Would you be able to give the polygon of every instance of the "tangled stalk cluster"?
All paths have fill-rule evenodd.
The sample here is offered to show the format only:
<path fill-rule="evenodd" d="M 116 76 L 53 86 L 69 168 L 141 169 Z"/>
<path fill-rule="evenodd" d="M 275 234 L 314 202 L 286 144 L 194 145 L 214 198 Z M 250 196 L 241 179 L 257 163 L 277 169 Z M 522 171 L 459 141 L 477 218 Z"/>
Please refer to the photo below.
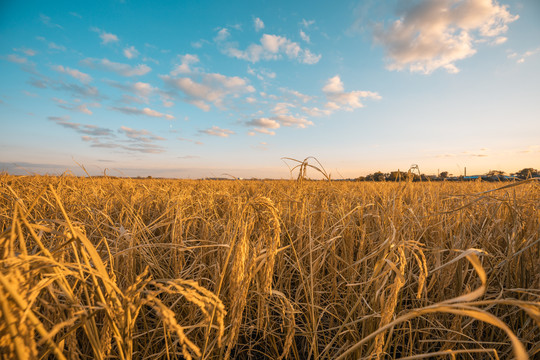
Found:
<path fill-rule="evenodd" d="M 0 352 L 8 358 L 185 359 L 384 359 L 391 358 L 418 359 L 437 356 L 533 359 L 540 355 L 540 190 L 535 180 L 503 186 L 480 183 L 347 183 L 306 181 L 215 181 L 54 177 L 19 177 L 0 174 Z"/>

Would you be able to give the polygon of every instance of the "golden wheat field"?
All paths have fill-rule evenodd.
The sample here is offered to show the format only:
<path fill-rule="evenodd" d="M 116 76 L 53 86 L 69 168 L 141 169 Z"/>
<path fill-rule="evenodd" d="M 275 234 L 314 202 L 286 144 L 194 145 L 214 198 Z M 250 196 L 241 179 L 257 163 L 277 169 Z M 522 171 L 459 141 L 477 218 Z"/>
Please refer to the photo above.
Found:
<path fill-rule="evenodd" d="M 426 359 L 539 359 L 540 350 L 540 185 L 533 180 L 516 183 L 371 183 L 308 181 L 231 181 L 92 178 L 0 175 L 0 351 L 3 359 Z"/>

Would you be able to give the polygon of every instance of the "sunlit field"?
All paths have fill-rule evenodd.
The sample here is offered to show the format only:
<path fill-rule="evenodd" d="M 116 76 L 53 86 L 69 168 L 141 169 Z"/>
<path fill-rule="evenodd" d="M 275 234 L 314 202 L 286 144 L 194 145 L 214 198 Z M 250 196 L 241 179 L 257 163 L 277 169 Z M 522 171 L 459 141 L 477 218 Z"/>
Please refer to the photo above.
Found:
<path fill-rule="evenodd" d="M 0 351 L 3 359 L 389 359 L 453 358 L 464 359 L 539 359 L 540 353 L 540 190 L 538 180 L 500 183 L 421 182 L 233 181 L 92 178 L 0 175 Z"/>

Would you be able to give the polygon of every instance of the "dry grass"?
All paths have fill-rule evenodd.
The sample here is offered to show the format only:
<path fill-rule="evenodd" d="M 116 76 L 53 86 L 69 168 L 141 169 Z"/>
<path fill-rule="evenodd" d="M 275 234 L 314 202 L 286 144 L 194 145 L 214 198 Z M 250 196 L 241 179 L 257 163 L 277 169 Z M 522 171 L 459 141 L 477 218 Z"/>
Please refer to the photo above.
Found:
<path fill-rule="evenodd" d="M 327 359 L 454 358 L 471 359 L 538 358 L 540 354 L 540 196 L 539 182 L 529 181 L 490 192 L 503 185 L 479 183 L 346 183 L 299 181 L 189 181 L 59 177 L 17 177 L 0 174 L 0 352 L 3 358 L 134 359 Z"/>

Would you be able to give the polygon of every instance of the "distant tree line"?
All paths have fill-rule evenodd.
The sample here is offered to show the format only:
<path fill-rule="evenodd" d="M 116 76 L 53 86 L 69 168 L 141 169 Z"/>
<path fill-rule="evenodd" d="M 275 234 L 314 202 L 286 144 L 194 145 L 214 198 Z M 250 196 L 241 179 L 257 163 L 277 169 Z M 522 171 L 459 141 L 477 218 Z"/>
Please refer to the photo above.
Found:
<path fill-rule="evenodd" d="M 469 181 L 473 180 L 496 181 L 525 180 L 531 178 L 540 178 L 540 174 L 539 170 L 532 168 L 525 168 L 515 173 L 509 174 L 500 170 L 492 170 L 483 175 L 461 176 L 454 176 L 447 171 L 443 171 L 436 175 L 427 175 L 410 171 L 406 172 L 402 171 L 393 171 L 388 173 L 384 173 L 380 171 L 365 176 L 361 176 L 355 179 L 357 181 L 374 181 L 378 182 L 385 181 L 411 181 L 415 182 L 420 181 Z"/>

